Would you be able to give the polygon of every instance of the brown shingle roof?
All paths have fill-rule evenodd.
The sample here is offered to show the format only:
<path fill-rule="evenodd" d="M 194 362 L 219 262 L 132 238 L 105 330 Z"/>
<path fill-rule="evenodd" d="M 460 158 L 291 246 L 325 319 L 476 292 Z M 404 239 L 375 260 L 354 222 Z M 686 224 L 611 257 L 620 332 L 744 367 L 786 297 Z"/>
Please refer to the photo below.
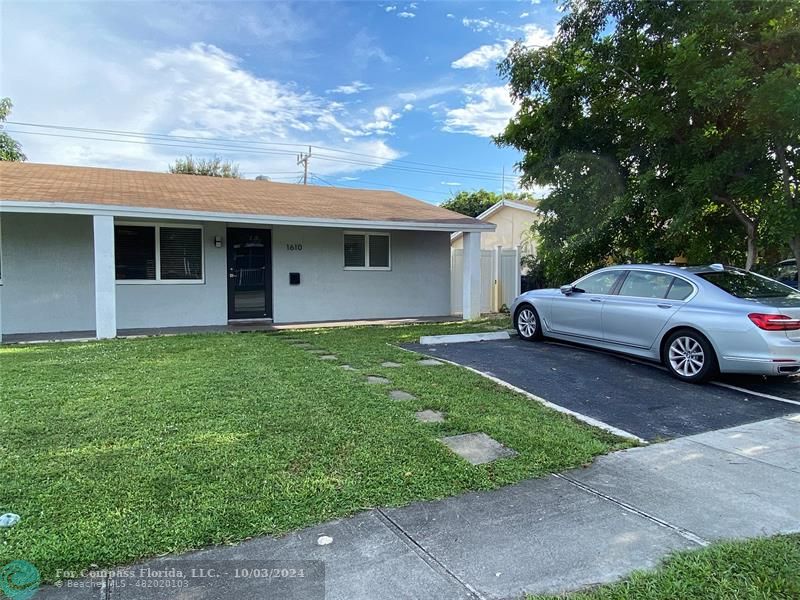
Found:
<path fill-rule="evenodd" d="M 202 212 L 328 220 L 355 220 L 373 222 L 423 223 L 458 229 L 462 227 L 471 228 L 482 224 L 476 220 L 395 192 L 288 184 L 263 181 L 227 179 L 212 177 L 124 170 L 26 163 L 0 162 L 0 201 L 53 202 L 141 208 Z"/>

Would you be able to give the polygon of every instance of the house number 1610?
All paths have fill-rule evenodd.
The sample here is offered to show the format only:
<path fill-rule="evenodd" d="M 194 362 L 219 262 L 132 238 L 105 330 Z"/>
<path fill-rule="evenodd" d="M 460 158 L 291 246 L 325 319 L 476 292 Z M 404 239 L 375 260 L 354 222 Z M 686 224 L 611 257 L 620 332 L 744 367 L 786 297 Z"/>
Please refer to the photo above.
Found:
<path fill-rule="evenodd" d="M 287 244 L 286 246 L 288 251 L 302 251 L 303 246 L 301 245 L 303 244 Z"/>

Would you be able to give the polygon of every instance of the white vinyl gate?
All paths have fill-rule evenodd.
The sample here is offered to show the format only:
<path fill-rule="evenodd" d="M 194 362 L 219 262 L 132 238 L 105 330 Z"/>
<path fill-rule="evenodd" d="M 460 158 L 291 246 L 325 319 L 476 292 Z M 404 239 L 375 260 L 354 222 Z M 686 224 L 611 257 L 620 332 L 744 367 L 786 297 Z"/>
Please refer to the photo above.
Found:
<path fill-rule="evenodd" d="M 521 286 L 520 259 L 519 248 L 502 248 L 498 246 L 495 250 L 481 250 L 481 313 L 498 312 L 502 306 L 510 307 L 513 301 L 520 293 Z M 461 314 L 463 310 L 463 249 L 451 249 L 451 314 Z"/>

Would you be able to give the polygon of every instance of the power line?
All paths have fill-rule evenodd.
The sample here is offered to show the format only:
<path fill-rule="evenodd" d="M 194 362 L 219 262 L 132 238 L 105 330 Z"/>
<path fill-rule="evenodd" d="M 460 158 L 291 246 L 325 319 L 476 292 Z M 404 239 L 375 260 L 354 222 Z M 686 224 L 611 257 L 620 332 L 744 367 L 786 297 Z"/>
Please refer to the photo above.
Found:
<path fill-rule="evenodd" d="M 310 173 L 311 177 L 324 184 L 329 186 L 336 187 L 335 184 L 334 184 L 319 176 L 313 173 Z"/>
<path fill-rule="evenodd" d="M 33 135 L 37 135 L 50 137 L 71 138 L 85 140 L 103 141 L 129 143 L 141 145 L 148 145 L 174 147 L 191 149 L 193 147 L 176 144 L 169 144 L 156 142 L 100 138 L 85 136 L 76 136 L 64 134 L 54 134 L 42 132 L 28 132 L 17 130 L 12 130 L 6 129 L 5 131 L 12 133 L 27 133 Z M 427 193 L 442 194 L 448 195 L 442 192 L 406 186 L 389 184 L 359 179 L 359 182 L 390 188 L 405 189 Z M 288 152 L 268 151 L 250 151 L 251 153 L 264 154 L 292 154 Z M 296 183 L 307 182 L 307 176 L 304 172 L 295 179 Z M 217 147 L 206 147 L 209 149 L 222 149 Z"/>
<path fill-rule="evenodd" d="M 229 142 L 237 144 L 264 145 L 268 146 L 305 147 L 305 144 L 282 142 L 268 142 L 227 138 L 192 136 L 183 136 L 175 134 L 167 134 L 81 127 L 10 121 L 6 121 L 9 124 L 42 128 L 113 135 L 123 135 L 141 137 L 154 137 L 170 139 L 178 139 L 199 142 Z M 392 162 L 412 165 L 425 166 L 441 169 L 446 169 L 454 174 L 455 172 L 490 175 L 497 177 L 496 173 L 491 172 L 430 163 L 400 159 L 392 159 Z M 375 159 L 373 155 L 317 145 L 311 145 L 310 147 L 326 151 Z"/>
<path fill-rule="evenodd" d="M 4 131 L 11 133 L 63 138 L 68 138 L 84 140 L 125 143 L 143 145 L 147 145 L 182 148 L 190 150 L 200 147 L 212 150 L 242 152 L 242 149 L 225 146 L 195 146 L 178 143 L 172 144 L 148 140 L 141 141 L 137 140 L 112 139 L 89 136 L 85 136 L 39 132 L 5 129 Z M 282 155 L 291 156 L 295 154 L 294 152 L 277 150 L 259 150 L 249 149 L 244 151 L 245 153 L 271 155 Z"/>
<path fill-rule="evenodd" d="M 449 192 L 438 191 L 414 187 L 384 183 L 359 178 L 357 181 L 358 185 L 363 184 L 393 189 L 402 189 L 412 191 L 422 192 L 428 194 L 436 194 L 450 196 Z M 312 173 L 311 176 L 318 181 L 326 185 L 337 187 L 355 187 L 344 184 L 335 184 Z"/>
<path fill-rule="evenodd" d="M 156 139 L 163 145 L 163 141 L 178 141 L 184 145 L 172 147 L 192 148 L 187 143 L 192 142 L 206 149 L 249 153 L 295 154 L 288 150 L 278 150 L 256 149 L 248 146 L 277 146 L 297 149 L 300 145 L 296 143 L 271 142 L 177 135 L 79 127 L 8 121 L 9 124 L 31 127 L 114 136 L 136 137 L 147 140 Z M 372 155 L 321 146 L 309 146 L 309 155 L 312 148 L 350 156 L 364 157 L 372 160 L 358 160 L 341 156 L 315 155 L 323 159 L 353 165 L 380 168 L 388 168 L 394 170 L 484 180 L 503 181 L 503 175 L 491 172 L 399 159 L 388 159 L 392 164 L 378 160 Z M 137 143 L 130 140 L 117 140 L 113 139 L 50 134 L 20 130 L 15 130 L 16 133 L 101 141 L 120 141 L 128 143 Z M 220 143 L 230 143 L 234 145 L 220 145 Z"/>

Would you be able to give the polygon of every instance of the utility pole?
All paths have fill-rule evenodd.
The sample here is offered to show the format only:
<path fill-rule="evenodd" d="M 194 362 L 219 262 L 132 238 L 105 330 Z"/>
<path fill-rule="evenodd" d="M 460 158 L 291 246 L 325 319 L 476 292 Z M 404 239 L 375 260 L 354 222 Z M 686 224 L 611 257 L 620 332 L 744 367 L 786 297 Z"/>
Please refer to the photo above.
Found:
<path fill-rule="evenodd" d="M 297 159 L 297 164 L 298 166 L 302 163 L 304 167 L 303 184 L 307 186 L 308 172 L 308 168 L 309 160 L 311 156 L 311 146 L 308 147 L 308 153 L 302 153 L 298 154 Z"/>

